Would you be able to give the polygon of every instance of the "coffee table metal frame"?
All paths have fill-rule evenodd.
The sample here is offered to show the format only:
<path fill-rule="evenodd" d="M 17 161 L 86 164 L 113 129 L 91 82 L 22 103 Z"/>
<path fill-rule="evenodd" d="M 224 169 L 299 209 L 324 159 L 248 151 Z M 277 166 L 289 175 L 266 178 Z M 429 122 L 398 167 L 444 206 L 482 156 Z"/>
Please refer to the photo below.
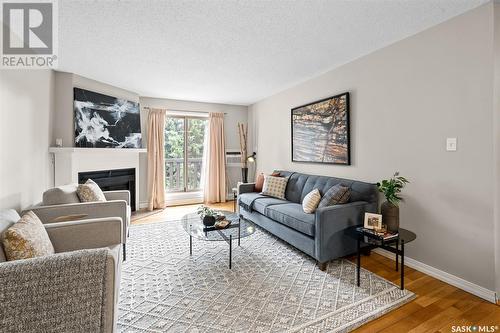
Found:
<path fill-rule="evenodd" d="M 233 240 L 237 239 L 237 245 L 241 247 L 241 238 L 249 236 L 255 232 L 255 226 L 249 221 L 243 218 L 242 214 L 238 214 L 228 211 L 220 211 L 220 213 L 224 214 L 227 220 L 231 221 L 230 225 L 222 229 L 218 229 L 214 226 L 207 227 L 203 225 L 201 218 L 195 213 L 186 214 L 182 219 L 183 228 L 189 234 L 189 253 L 191 257 L 193 254 L 193 238 L 197 238 L 204 241 L 225 241 L 229 247 L 229 268 L 232 269 Z"/>
<path fill-rule="evenodd" d="M 232 235 L 226 236 L 223 231 L 229 229 L 234 228 L 238 228 L 238 246 L 240 246 L 241 224 L 241 214 L 238 219 L 238 222 L 232 221 L 230 225 L 223 229 L 219 229 L 213 226 L 211 227 L 206 227 L 203 229 L 205 233 L 217 231 L 219 233 L 224 240 L 228 243 L 229 247 L 229 269 L 233 268 L 232 267 Z M 193 237 L 191 233 L 189 233 L 189 242 L 190 256 L 192 256 L 192 251 Z"/>

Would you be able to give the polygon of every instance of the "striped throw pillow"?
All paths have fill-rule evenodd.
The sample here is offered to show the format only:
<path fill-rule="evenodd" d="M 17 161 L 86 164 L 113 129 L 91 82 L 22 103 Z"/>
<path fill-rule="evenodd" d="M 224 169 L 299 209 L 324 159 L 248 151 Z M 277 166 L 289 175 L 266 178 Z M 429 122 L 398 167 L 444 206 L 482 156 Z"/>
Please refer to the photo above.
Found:
<path fill-rule="evenodd" d="M 318 189 L 314 189 L 314 190 L 308 193 L 304 198 L 302 204 L 303 209 L 305 213 L 314 213 L 321 199 L 321 197 L 320 193 Z"/>
<path fill-rule="evenodd" d="M 288 178 L 284 177 L 277 177 L 265 175 L 264 180 L 263 188 L 261 194 L 274 197 L 281 199 L 285 199 L 285 191 L 288 180 Z"/>
<path fill-rule="evenodd" d="M 318 208 L 330 206 L 334 205 L 347 203 L 349 201 L 351 193 L 350 188 L 339 184 L 337 184 L 329 189 L 324 195 L 319 204 Z"/>

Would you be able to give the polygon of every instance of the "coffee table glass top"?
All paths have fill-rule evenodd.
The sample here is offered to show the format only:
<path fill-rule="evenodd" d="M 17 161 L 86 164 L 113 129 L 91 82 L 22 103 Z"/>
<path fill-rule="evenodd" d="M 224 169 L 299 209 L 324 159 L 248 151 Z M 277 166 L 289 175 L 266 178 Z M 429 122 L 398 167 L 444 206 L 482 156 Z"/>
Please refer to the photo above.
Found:
<path fill-rule="evenodd" d="M 237 213 L 226 211 L 219 211 L 226 216 L 226 220 L 231 221 L 231 224 L 227 227 L 223 229 L 218 229 L 206 231 L 202 220 L 197 213 L 191 213 L 183 216 L 182 221 L 183 229 L 191 236 L 200 239 L 210 241 L 222 241 L 227 239 L 232 235 L 232 239 L 236 239 L 246 237 L 254 233 L 255 231 L 255 226 L 250 222 L 242 218 L 241 221 Z"/>

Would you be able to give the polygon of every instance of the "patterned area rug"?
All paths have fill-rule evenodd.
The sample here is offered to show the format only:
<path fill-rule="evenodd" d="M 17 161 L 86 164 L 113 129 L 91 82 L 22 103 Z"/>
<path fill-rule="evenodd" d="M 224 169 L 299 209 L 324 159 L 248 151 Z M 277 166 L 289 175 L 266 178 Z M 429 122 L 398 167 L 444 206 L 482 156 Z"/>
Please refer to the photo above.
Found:
<path fill-rule="evenodd" d="M 366 270 L 361 270 L 361 287 L 355 285 L 356 266 L 348 260 L 337 260 L 329 263 L 326 272 L 320 271 L 312 259 L 260 228 L 252 235 L 242 239 L 240 248 L 233 240 L 233 268 L 228 269 L 228 243 L 193 240 L 193 256 L 189 257 L 189 238 L 179 221 L 132 226 L 127 247 L 127 261 L 123 264 L 119 308 L 118 331 L 123 332 L 347 332 L 413 299 L 414 294 L 406 290 L 402 291 L 394 284 Z"/>

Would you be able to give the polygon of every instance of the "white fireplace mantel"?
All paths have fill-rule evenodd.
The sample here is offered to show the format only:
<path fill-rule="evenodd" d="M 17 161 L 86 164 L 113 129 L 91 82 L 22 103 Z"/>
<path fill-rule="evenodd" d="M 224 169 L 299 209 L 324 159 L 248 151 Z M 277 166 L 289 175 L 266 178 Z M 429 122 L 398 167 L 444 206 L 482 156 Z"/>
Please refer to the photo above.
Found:
<path fill-rule="evenodd" d="M 136 148 L 89 148 L 67 147 L 50 147 L 48 152 L 54 154 L 54 185 L 58 186 L 70 183 L 78 183 L 78 173 L 83 172 L 107 170 L 131 168 L 135 168 L 136 196 L 136 210 L 139 210 L 139 154 L 148 152 L 146 148 L 134 149 Z"/>
<path fill-rule="evenodd" d="M 140 153 L 147 153 L 147 149 L 145 148 L 90 148 L 68 147 L 49 147 L 49 153 L 96 153 L 103 152 L 111 154 L 119 154 Z"/>

